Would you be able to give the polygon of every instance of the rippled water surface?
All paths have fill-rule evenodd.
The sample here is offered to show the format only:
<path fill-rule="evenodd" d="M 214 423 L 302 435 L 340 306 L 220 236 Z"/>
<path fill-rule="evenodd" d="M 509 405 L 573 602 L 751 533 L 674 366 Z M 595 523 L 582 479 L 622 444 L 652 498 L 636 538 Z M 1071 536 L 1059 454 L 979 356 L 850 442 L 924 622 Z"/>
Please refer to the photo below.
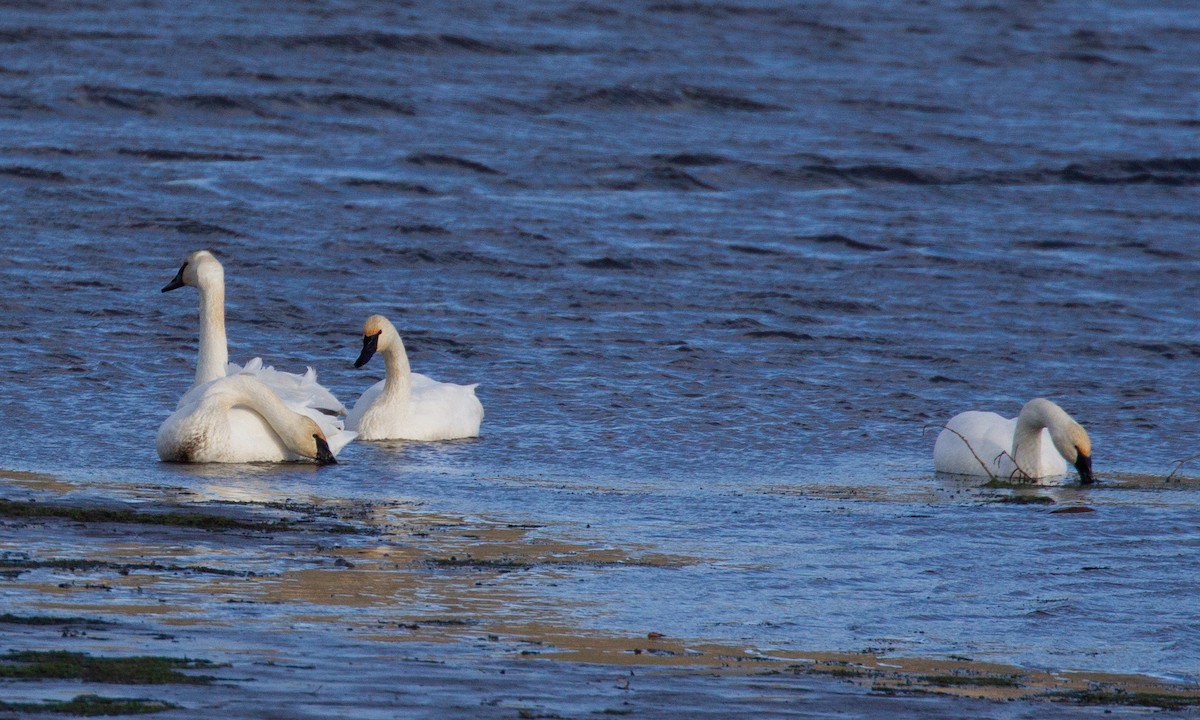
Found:
<path fill-rule="evenodd" d="M 1126 671 L 1195 678 L 1200 672 L 1200 505 L 1194 464 L 1164 484 L 1176 461 L 1200 450 L 1197 384 L 1200 355 L 1200 156 L 1200 16 L 1187 2 L 817 3 L 391 3 L 9 4 L 0 9 L 0 426 L 0 467 L 52 473 L 95 493 L 142 499 L 182 486 L 210 499 L 414 501 L 434 510 L 564 527 L 575 538 L 703 559 L 680 568 L 604 568 L 540 590 L 584 628 L 744 642 L 767 648 L 889 649 L 908 654 L 963 654 L 1046 667 Z M 316 366 L 323 382 L 348 403 L 382 375 L 382 363 L 353 370 L 363 319 L 382 311 L 402 330 L 414 369 L 442 380 L 477 383 L 487 414 L 481 439 L 443 444 L 351 444 L 334 468 L 188 468 L 158 463 L 152 436 L 192 378 L 197 330 L 195 291 L 159 294 L 189 250 L 212 247 L 225 262 L 231 360 L 261 356 L 282 370 Z M 1013 491 L 933 474 L 928 424 L 973 407 L 1014 414 L 1034 395 L 1054 397 L 1090 431 L 1100 485 Z M 997 503 L 1016 494 L 1047 495 L 1055 504 Z M 1077 504 L 1092 513 L 1050 513 Z"/>

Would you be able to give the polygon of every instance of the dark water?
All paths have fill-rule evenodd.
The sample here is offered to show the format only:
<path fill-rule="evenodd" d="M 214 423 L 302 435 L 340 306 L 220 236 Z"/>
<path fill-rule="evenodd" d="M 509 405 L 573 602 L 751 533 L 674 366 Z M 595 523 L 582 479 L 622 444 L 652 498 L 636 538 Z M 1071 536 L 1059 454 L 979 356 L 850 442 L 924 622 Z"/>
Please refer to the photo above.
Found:
<path fill-rule="evenodd" d="M 443 510 L 558 523 L 598 541 L 708 558 L 689 568 L 596 571 L 546 593 L 587 603 L 574 619 L 580 626 L 807 648 L 891 647 L 908 654 L 963 653 L 1049 667 L 1200 674 L 1200 506 L 1194 482 L 1162 484 L 1177 459 L 1200 450 L 1196 392 L 1200 354 L 1200 152 L 1200 16 L 1188 2 L 819 3 L 333 3 L 71 4 L 20 2 L 0 6 L 0 427 L 0 467 L 53 472 L 83 486 L 190 487 L 214 497 L 409 499 Z M 382 311 L 402 330 L 415 369 L 442 380 L 478 383 L 487 414 L 479 441 L 427 446 L 350 445 L 335 468 L 180 468 L 157 463 L 152 435 L 191 380 L 196 344 L 195 292 L 158 293 L 189 250 L 212 247 L 226 262 L 231 359 L 261 356 L 282 370 L 316 366 L 324 383 L 349 403 L 382 372 L 352 370 L 362 319 Z M 1101 487 L 1042 491 L 1098 512 L 1055 516 L 1045 506 L 994 505 L 970 483 L 933 476 L 926 424 L 974 407 L 1013 414 L 1036 394 L 1055 398 L 1090 430 Z"/>

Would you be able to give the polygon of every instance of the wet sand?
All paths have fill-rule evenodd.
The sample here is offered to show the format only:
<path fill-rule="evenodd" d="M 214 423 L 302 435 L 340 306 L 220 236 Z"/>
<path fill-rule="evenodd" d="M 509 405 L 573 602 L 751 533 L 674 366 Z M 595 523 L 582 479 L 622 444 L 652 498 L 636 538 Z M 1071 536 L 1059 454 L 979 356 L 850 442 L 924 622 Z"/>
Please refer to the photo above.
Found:
<path fill-rule="evenodd" d="M 1027 668 L 963 657 L 907 657 L 884 648 L 765 648 L 664 636 L 652 627 L 624 633 L 604 626 L 603 609 L 560 589 L 583 578 L 623 571 L 677 572 L 710 559 L 657 552 L 649 547 L 600 545 L 574 536 L 570 528 L 445 515 L 404 503 L 123 502 L 45 475 L 5 471 L 0 482 L 0 609 L 5 651 L 67 651 L 101 657 L 148 655 L 215 662 L 211 684 L 120 685 L 66 679 L 0 680 L 3 701 L 37 703 L 91 693 L 108 697 L 136 697 L 173 704 L 159 717 L 326 717 L 338 712 L 353 717 L 773 717 L 1079 717 L 1160 709 L 1196 715 L 1200 687 L 1148 676 Z"/>

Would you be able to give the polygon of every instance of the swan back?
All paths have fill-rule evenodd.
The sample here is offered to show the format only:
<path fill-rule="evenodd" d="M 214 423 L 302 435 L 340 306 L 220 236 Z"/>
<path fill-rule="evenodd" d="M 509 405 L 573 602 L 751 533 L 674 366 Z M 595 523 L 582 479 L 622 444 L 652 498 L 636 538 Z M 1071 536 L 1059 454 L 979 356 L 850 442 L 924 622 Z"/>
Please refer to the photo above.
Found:
<path fill-rule="evenodd" d="M 176 410 L 160 427 L 156 440 L 159 455 L 163 460 L 189 462 L 241 462 L 309 460 L 322 464 L 332 463 L 337 452 L 354 437 L 354 433 L 344 432 L 335 420 L 310 409 L 289 407 L 270 387 L 251 375 L 237 375 L 212 381 L 189 392 Z"/>
<path fill-rule="evenodd" d="M 1006 480 L 1019 476 L 1013 454 L 1013 444 L 1018 422 L 1016 418 L 1007 418 L 992 412 L 966 411 L 949 420 L 935 442 L 934 453 L 935 469 L 939 472 L 968 475 L 991 476 Z M 1032 477 L 1040 477 L 1066 473 L 1066 465 L 1054 448 L 1048 430 L 1041 429 L 1036 443 L 1036 460 L 1026 459 L 1020 469 Z"/>

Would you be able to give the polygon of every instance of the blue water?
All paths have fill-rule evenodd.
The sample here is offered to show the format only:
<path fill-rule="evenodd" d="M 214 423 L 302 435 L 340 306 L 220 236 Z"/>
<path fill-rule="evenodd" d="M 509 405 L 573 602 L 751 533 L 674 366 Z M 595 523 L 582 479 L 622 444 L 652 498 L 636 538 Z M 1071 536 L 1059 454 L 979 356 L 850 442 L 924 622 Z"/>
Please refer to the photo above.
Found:
<path fill-rule="evenodd" d="M 1200 674 L 1200 509 L 1195 478 L 1163 484 L 1178 459 L 1197 452 L 1196 384 L 1200 347 L 1200 155 L 1200 16 L 1185 2 L 823 3 L 492 3 L 170 4 L 14 4 L 0 10 L 0 350 L 0 467 L 53 473 L 86 490 L 145 498 L 183 486 L 209 497 L 411 500 L 437 510 L 545 523 L 591 541 L 702 558 L 684 568 L 599 569 L 542 592 L 562 601 L 580 627 L 815 649 L 891 648 L 907 654 L 965 654 L 1047 667 Z M 332 468 L 184 468 L 157 463 L 152 435 L 190 382 L 197 344 L 195 292 L 158 293 L 191 249 L 213 248 L 226 265 L 231 360 L 261 356 L 281 370 L 316 366 L 323 382 L 348 403 L 381 376 L 381 364 L 353 371 L 363 318 L 382 311 L 402 330 L 414 369 L 445 381 L 476 382 L 487 413 L 480 440 L 439 445 L 350 445 Z M 1056 399 L 1090 431 L 1100 486 L 1040 491 L 1096 513 L 1056 516 L 1045 506 L 995 504 L 975 483 L 933 475 L 925 425 L 969 408 L 1013 413 L 1038 394 Z"/>

